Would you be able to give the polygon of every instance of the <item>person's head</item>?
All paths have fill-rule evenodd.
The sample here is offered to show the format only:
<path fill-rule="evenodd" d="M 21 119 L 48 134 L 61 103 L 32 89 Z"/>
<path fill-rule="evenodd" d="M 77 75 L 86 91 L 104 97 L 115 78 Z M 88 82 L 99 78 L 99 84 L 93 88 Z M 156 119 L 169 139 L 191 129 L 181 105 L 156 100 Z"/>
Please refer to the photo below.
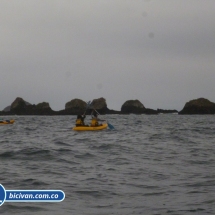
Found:
<path fill-rule="evenodd" d="M 77 119 L 81 119 L 81 115 L 77 115 Z"/>
<path fill-rule="evenodd" d="M 94 117 L 97 117 L 99 115 L 95 112 L 93 113 Z"/>

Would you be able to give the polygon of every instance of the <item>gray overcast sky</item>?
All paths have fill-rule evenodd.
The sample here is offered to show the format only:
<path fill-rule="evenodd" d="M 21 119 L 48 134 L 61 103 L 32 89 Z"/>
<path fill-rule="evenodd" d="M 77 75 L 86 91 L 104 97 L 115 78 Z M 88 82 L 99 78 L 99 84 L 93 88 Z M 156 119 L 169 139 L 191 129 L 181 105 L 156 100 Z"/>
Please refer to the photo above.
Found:
<path fill-rule="evenodd" d="M 150 108 L 174 109 L 181 110 L 186 102 L 192 99 L 203 97 L 215 102 L 215 0 L 209 0 L 22 0 L 16 1 L 0 0 L 0 73 L 1 77 L 0 94 L 1 101 L 0 110 L 11 104 L 17 96 L 33 104 L 45 101 L 49 103 L 52 109 L 57 110 L 64 109 L 65 103 L 75 98 L 87 101 L 97 98 L 104 97 L 110 109 L 120 110 L 121 106 L 126 100 L 137 99 L 141 101 L 145 107 Z"/>

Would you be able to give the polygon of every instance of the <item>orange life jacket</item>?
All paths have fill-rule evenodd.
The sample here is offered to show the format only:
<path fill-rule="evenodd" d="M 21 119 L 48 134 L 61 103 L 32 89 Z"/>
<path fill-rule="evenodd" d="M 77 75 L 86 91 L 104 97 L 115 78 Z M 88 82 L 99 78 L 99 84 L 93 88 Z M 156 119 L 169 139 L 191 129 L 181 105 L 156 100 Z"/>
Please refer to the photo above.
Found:
<path fill-rule="evenodd" d="M 84 125 L 83 121 L 80 119 L 76 119 L 76 126 L 80 126 Z"/>
<path fill-rule="evenodd" d="M 93 118 L 91 121 L 91 126 L 98 126 L 98 122 L 96 118 Z"/>

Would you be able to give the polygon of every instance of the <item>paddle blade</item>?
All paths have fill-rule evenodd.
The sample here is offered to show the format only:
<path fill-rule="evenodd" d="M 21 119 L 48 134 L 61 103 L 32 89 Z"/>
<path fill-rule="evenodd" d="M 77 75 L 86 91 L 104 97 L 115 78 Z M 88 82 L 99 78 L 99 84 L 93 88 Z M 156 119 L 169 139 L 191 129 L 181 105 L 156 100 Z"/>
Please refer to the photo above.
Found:
<path fill-rule="evenodd" d="M 111 129 L 115 129 L 114 126 L 109 123 L 107 123 L 109 128 Z"/>
<path fill-rule="evenodd" d="M 88 102 L 87 103 L 86 108 L 84 113 L 82 114 L 85 115 L 87 110 L 89 107 L 91 103 L 91 101 L 90 101 Z"/>
<path fill-rule="evenodd" d="M 87 102 L 86 108 L 85 113 L 86 111 L 90 106 L 91 102 L 91 101 Z"/>
<path fill-rule="evenodd" d="M 86 110 L 87 109 L 88 109 L 91 103 L 91 101 L 87 102 Z"/>

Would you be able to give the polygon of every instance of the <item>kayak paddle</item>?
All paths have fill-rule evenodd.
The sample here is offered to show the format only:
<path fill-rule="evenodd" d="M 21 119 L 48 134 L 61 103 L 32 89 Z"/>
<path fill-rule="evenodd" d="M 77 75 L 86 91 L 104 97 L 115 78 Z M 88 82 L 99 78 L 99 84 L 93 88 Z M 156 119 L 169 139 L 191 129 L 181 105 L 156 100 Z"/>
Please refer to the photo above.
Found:
<path fill-rule="evenodd" d="M 114 126 L 107 122 L 109 129 L 115 129 Z M 97 110 L 94 109 L 98 115 L 100 115 Z"/>
<path fill-rule="evenodd" d="M 91 103 L 91 101 L 90 101 L 86 103 L 88 104 L 87 105 L 85 111 L 83 115 L 85 115 L 85 114 Z"/>

